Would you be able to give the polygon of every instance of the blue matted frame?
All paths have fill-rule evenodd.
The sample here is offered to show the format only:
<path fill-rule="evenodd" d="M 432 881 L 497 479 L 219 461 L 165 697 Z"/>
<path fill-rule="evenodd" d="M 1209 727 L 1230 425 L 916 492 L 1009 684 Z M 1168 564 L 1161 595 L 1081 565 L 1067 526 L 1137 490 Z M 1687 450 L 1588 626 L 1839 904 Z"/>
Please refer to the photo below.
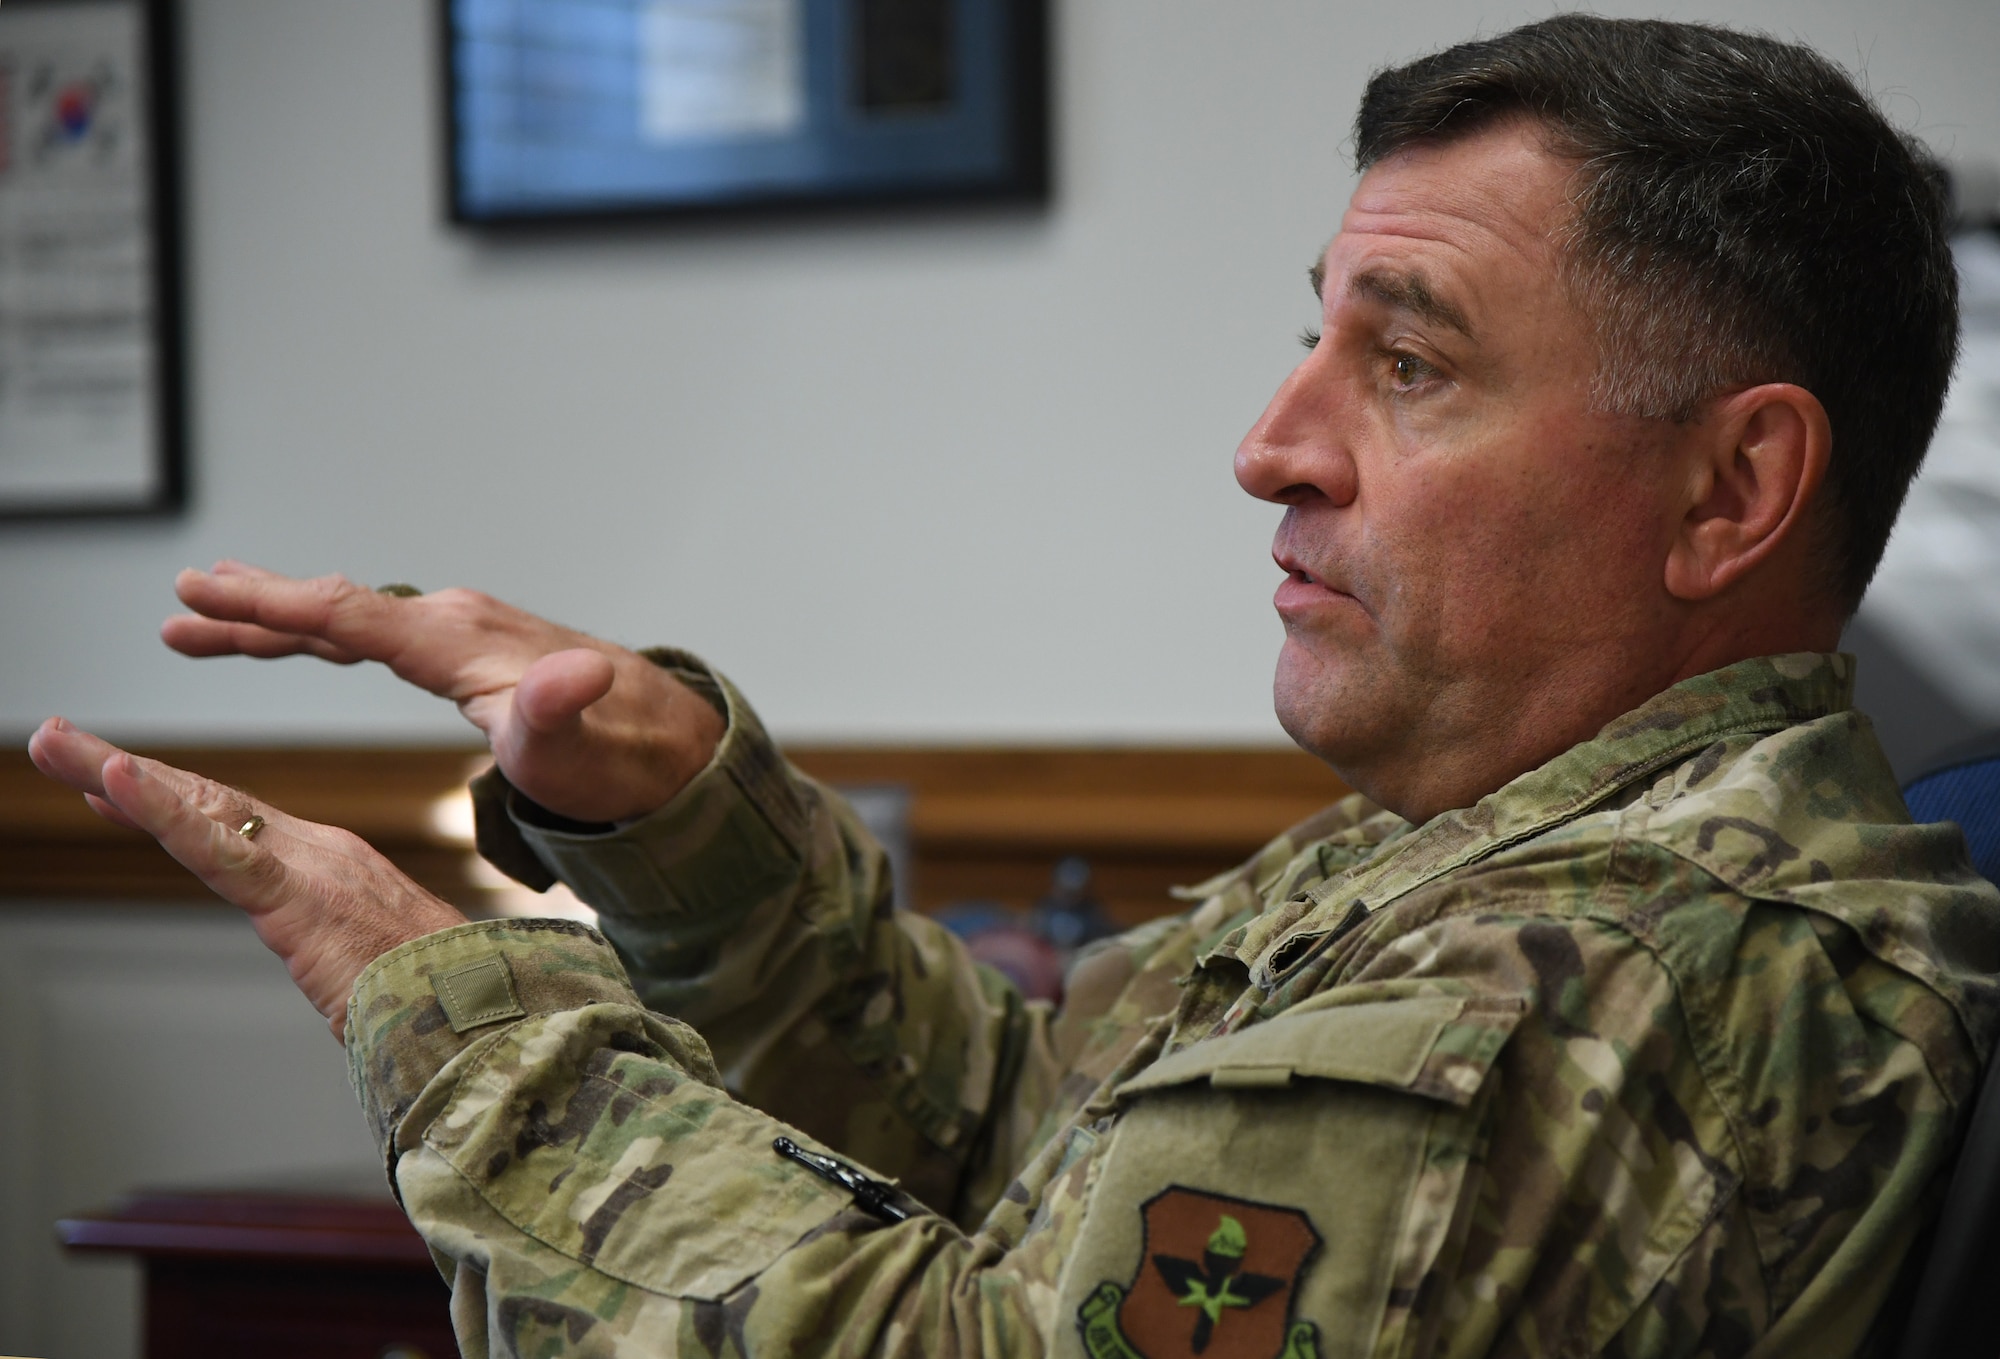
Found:
<path fill-rule="evenodd" d="M 798 0 L 801 119 L 779 132 L 649 141 L 643 134 L 636 29 L 643 11 L 660 0 L 438 0 L 443 63 L 446 199 L 451 220 L 467 226 L 501 227 L 915 201 L 974 200 L 1043 201 L 1049 192 L 1048 0 L 927 0 L 943 19 L 945 81 L 937 98 L 885 108 L 866 106 L 863 43 L 870 11 L 897 10 L 899 0 Z"/>

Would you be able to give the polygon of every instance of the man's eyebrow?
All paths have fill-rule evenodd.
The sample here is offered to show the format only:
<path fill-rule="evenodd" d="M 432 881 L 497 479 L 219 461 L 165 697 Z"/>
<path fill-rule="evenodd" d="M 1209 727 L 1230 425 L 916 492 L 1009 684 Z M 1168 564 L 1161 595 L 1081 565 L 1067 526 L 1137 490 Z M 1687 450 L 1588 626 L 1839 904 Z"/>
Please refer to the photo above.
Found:
<path fill-rule="evenodd" d="M 1454 305 L 1434 294 L 1421 274 L 1369 270 L 1355 276 L 1350 283 L 1351 290 L 1389 306 L 1411 312 L 1425 320 L 1457 331 L 1468 338 L 1473 338 L 1472 327 L 1462 311 Z M 1323 266 L 1316 266 L 1316 282 L 1324 284 Z"/>

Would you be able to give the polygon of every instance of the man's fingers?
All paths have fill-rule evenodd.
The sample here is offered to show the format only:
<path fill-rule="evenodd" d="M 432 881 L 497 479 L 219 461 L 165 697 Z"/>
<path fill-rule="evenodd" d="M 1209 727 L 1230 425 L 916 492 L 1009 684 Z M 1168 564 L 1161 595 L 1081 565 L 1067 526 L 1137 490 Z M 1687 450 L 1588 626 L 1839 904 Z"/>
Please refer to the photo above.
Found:
<path fill-rule="evenodd" d="M 610 692 L 615 672 L 611 659 L 603 653 L 586 649 L 572 649 L 549 654 L 530 664 L 522 673 L 514 693 L 515 713 L 529 731 L 542 736 L 562 734 L 572 731 L 586 708 Z"/>
<path fill-rule="evenodd" d="M 212 572 L 185 570 L 176 578 L 175 591 L 200 619 L 170 621 L 162 630 L 170 645 L 192 654 L 313 655 L 342 664 L 364 659 L 384 663 L 399 677 L 434 694 L 461 703 L 511 688 L 524 666 L 536 657 L 590 640 L 470 590 L 442 589 L 417 598 L 385 594 L 334 575 L 301 581 L 231 562 Z"/>
<path fill-rule="evenodd" d="M 190 657 L 242 655 L 265 659 L 304 654 L 339 664 L 353 664 L 364 658 L 352 651 L 317 638 L 279 632 L 250 623 L 231 623 L 190 614 L 171 617 L 161 625 L 161 639 L 171 648 Z"/>
<path fill-rule="evenodd" d="M 41 772 L 87 795 L 109 796 L 103 782 L 103 768 L 114 755 L 138 760 L 183 797 L 191 796 L 205 780 L 149 759 L 128 755 L 115 745 L 56 716 L 45 721 L 29 741 L 30 758 Z"/>
<path fill-rule="evenodd" d="M 192 803 L 165 775 L 168 768 L 118 750 L 104 762 L 101 775 L 105 798 L 142 830 L 154 837 L 168 853 L 230 902 L 247 909 L 269 908 L 273 879 L 283 867 L 274 859 L 262 858 L 258 846 Z M 247 820 L 254 802 L 239 794 L 245 808 L 243 819 Z"/>
<path fill-rule="evenodd" d="M 106 818 L 154 837 L 165 850 L 222 898 L 247 911 L 264 943 L 284 960 L 289 973 L 340 1037 L 345 1006 L 355 978 L 370 960 L 412 938 L 465 921 L 463 914 L 419 887 L 352 833 L 293 818 L 233 788 L 121 750 L 60 719 L 49 719 L 30 739 L 30 753 L 41 770 L 83 792 L 90 807 Z"/>
<path fill-rule="evenodd" d="M 253 814 L 265 815 L 274 826 L 291 823 L 293 819 L 245 794 L 202 777 L 147 758 L 134 756 L 59 717 L 46 720 L 29 741 L 30 760 L 46 775 L 84 794 L 94 811 L 119 824 L 151 833 L 155 830 L 106 787 L 104 772 L 115 758 L 134 761 L 150 780 L 161 784 L 179 800 L 233 831 Z"/>
<path fill-rule="evenodd" d="M 190 569 L 180 573 L 175 582 L 176 595 L 198 615 L 223 623 L 254 625 L 267 633 L 316 639 L 356 658 L 390 662 L 408 647 L 423 625 L 411 601 L 384 595 L 338 576 L 299 580 L 259 571 L 232 563 L 229 571 L 207 572 Z M 190 634 L 190 640 L 213 639 L 214 634 Z"/>
<path fill-rule="evenodd" d="M 127 829 L 144 833 L 144 828 L 108 800 L 96 794 L 86 793 L 84 799 L 87 805 L 101 818 Z"/>
<path fill-rule="evenodd" d="M 116 748 L 56 717 L 45 721 L 31 738 L 28 747 L 31 760 L 42 773 L 82 793 L 86 802 L 98 816 L 128 829 L 141 830 L 145 829 L 102 796 L 101 772 L 103 763 Z"/>
<path fill-rule="evenodd" d="M 31 760 L 43 774 L 85 795 L 102 794 L 101 766 L 116 748 L 58 716 L 44 722 L 31 737 L 28 746 Z"/>

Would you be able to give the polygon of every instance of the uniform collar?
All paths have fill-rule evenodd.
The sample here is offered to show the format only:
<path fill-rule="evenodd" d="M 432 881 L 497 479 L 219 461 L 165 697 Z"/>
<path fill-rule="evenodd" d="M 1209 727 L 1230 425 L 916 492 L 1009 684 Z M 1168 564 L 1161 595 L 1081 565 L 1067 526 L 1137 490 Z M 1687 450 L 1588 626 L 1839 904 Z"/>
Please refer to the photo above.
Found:
<path fill-rule="evenodd" d="M 1564 823 L 1728 736 L 1776 731 L 1851 707 L 1853 658 L 1839 653 L 1799 653 L 1744 661 L 1680 682 L 1607 725 L 1595 736 L 1518 777 L 1470 807 L 1448 811 L 1384 845 L 1381 851 L 1345 872 L 1305 885 L 1285 903 L 1269 903 L 1263 913 L 1204 955 L 1227 954 L 1249 965 L 1254 979 L 1267 982 L 1271 956 L 1300 935 L 1332 931 L 1356 919 L 1356 902 L 1373 911 L 1429 882 Z"/>

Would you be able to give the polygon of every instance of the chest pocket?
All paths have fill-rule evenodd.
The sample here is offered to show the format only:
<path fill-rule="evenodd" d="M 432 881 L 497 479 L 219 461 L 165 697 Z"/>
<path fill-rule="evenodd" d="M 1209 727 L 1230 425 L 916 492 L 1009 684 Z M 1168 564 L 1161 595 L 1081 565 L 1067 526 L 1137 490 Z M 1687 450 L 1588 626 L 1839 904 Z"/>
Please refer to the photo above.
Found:
<path fill-rule="evenodd" d="M 1205 1359 L 1284 1355 L 1286 1359 L 1398 1353 L 1425 1330 L 1425 1279 L 1451 1267 L 1468 1225 L 1495 1065 L 1523 1010 L 1516 1000 L 1461 996 L 1328 993 L 1237 1033 L 1201 1041 L 1160 1060 L 1117 1088 L 1119 1111 L 1089 1197 L 1083 1229 L 1059 1285 L 1068 1352 L 1103 1356 L 1198 1352 Z"/>

